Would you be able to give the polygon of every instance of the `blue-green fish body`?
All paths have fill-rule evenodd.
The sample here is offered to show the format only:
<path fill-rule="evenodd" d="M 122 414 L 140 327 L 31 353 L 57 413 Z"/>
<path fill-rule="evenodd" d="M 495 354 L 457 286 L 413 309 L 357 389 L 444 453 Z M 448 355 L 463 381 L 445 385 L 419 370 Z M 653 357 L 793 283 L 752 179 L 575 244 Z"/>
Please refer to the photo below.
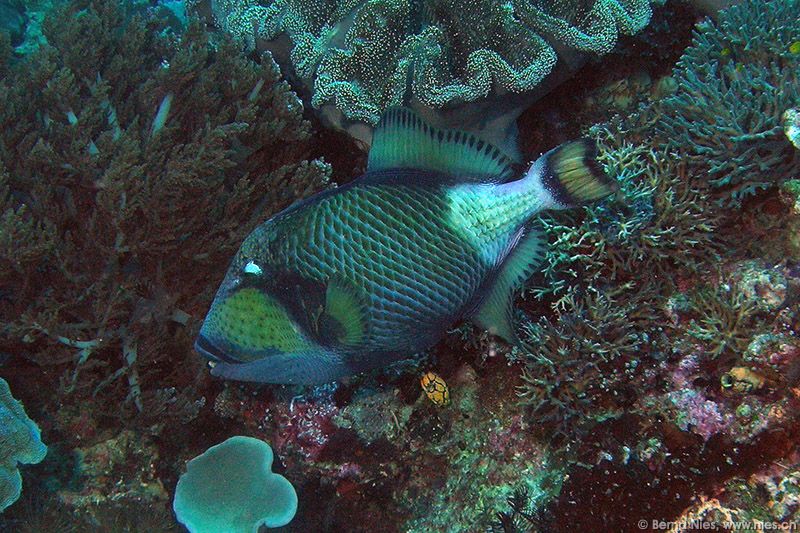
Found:
<path fill-rule="evenodd" d="M 593 162 L 590 144 L 583 142 L 569 143 L 550 152 L 533 164 L 522 179 L 509 182 L 514 166 L 500 151 L 466 133 L 435 131 L 405 108 L 388 111 L 376 132 L 366 174 L 346 186 L 318 194 L 287 209 L 260 225 L 242 244 L 217 294 L 195 345 L 199 352 L 215 361 L 212 373 L 230 379 L 278 383 L 321 383 L 412 355 L 433 345 L 458 321 L 467 318 L 512 342 L 516 339 L 510 321 L 511 295 L 537 264 L 545 245 L 528 221 L 542 209 L 561 208 L 609 194 L 613 186 Z"/>

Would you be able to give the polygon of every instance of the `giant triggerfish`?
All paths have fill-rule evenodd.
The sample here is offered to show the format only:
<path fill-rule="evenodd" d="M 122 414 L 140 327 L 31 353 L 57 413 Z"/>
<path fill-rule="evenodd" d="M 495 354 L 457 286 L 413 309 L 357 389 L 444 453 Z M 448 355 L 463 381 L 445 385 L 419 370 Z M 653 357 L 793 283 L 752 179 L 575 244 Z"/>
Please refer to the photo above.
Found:
<path fill-rule="evenodd" d="M 512 295 L 540 262 L 546 244 L 531 220 L 545 209 L 562 209 L 604 197 L 616 188 L 595 161 L 596 144 L 585 140 L 566 143 L 544 154 L 516 181 L 514 162 L 495 147 L 466 132 L 436 130 L 406 108 L 388 110 L 375 131 L 366 174 L 339 188 L 328 190 L 294 204 L 257 227 L 241 245 L 215 297 L 195 345 L 198 352 L 213 361 L 212 374 L 230 379 L 272 383 L 312 384 L 326 382 L 414 355 L 434 345 L 457 322 L 465 318 L 509 341 L 517 341 L 511 318 Z"/>

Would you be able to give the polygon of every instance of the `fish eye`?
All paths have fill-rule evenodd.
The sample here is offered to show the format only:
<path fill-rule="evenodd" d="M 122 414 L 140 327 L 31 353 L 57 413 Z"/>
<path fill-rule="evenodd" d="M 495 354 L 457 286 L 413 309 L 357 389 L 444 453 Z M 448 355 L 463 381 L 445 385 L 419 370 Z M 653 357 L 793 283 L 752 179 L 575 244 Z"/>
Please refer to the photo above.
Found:
<path fill-rule="evenodd" d="M 263 271 L 261 267 L 252 260 L 246 263 L 242 270 L 243 274 L 248 277 L 257 277 L 262 275 Z"/>

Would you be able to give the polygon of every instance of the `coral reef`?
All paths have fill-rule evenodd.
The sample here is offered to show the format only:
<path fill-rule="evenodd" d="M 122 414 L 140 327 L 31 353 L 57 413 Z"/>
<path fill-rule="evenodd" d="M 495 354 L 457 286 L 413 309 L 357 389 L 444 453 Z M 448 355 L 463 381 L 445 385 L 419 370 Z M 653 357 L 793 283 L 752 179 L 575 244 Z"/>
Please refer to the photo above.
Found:
<path fill-rule="evenodd" d="M 771 92 L 796 81 L 796 22 L 785 14 L 796 2 L 745 3 L 701 25 L 675 76 L 669 76 L 697 14 L 685 4 L 672 4 L 649 29 L 588 66 L 580 83 L 537 103 L 519 123 L 526 158 L 583 132 L 598 141 L 602 166 L 620 182 L 620 194 L 600 204 L 541 218 L 549 243 L 547 262 L 516 303 L 524 346 L 513 348 L 469 325 L 460 326 L 418 360 L 321 387 L 257 386 L 211 381 L 190 345 L 234 248 L 259 220 L 330 183 L 332 170 L 318 156 L 333 160 L 338 182 L 364 163 L 364 155 L 303 119 L 316 120 L 289 88 L 268 55 L 239 53 L 240 42 L 208 34 L 173 2 L 60 1 L 41 23 L 42 2 L 26 3 L 31 19 L 23 46 L 0 37 L 0 367 L 40 425 L 49 449 L 42 463 L 25 467 L 23 496 L 0 517 L 1 531 L 168 531 L 180 528 L 169 506 L 185 463 L 231 435 L 246 434 L 273 445 L 272 471 L 292 481 L 299 504 L 287 531 L 633 531 L 638 522 L 692 518 L 786 521 L 799 519 L 797 432 L 800 422 L 800 179 L 791 180 L 798 151 L 792 144 L 798 103 Z M 586 28 L 585 50 L 616 40 L 615 24 L 586 26 L 622 4 L 590 1 L 574 14 L 575 2 L 547 3 L 565 23 L 554 32 L 521 18 L 528 3 L 481 2 L 454 13 L 452 2 L 327 2 L 278 2 L 218 2 L 217 7 L 241 17 L 275 13 L 273 28 L 239 26 L 243 32 L 274 31 L 273 51 L 284 45 L 303 81 L 321 84 L 314 103 L 348 106 L 367 119 L 401 94 L 436 105 L 517 90 L 503 85 L 526 73 L 514 28 L 523 26 L 556 47 L 581 48 L 573 29 Z M 426 396 L 430 383 L 446 387 L 450 399 Z M 627 17 L 648 12 L 644 2 L 630 4 Z"/>
<path fill-rule="evenodd" d="M 445 374 L 451 393 L 451 404 L 438 406 L 426 397 L 417 376 L 392 377 L 389 384 L 382 386 L 385 376 L 359 384 L 339 384 L 335 390 L 316 388 L 298 397 L 290 389 L 250 394 L 243 387 L 228 384 L 215 403 L 237 427 L 263 439 L 269 439 L 289 478 L 305 480 L 296 484 L 300 506 L 293 526 L 298 530 L 413 531 L 483 529 L 495 521 L 513 487 L 524 487 L 537 503 L 548 500 L 560 485 L 558 470 L 535 439 L 530 438 L 531 428 L 508 393 L 517 382 L 518 372 L 495 359 L 491 364 L 502 373 L 481 377 L 468 365 L 461 363 Z M 312 500 L 320 504 L 304 507 L 303 502 Z M 515 380 L 498 386 L 497 380 Z"/>
<path fill-rule="evenodd" d="M 316 107 L 331 102 L 350 119 L 376 124 L 384 108 L 402 103 L 412 97 L 425 105 L 436 108 L 478 100 L 495 91 L 518 93 L 536 88 L 551 71 L 557 60 L 556 49 L 562 55 L 579 51 L 602 54 L 611 50 L 620 34 L 632 34 L 642 29 L 650 19 L 651 9 L 649 0 L 594 0 L 588 3 L 565 0 L 545 3 L 522 0 L 504 3 L 491 0 L 469 3 L 440 0 L 417 2 L 386 0 L 367 2 L 339 1 L 322 3 L 299 0 L 282 0 L 266 3 L 255 0 L 220 0 L 211 3 L 216 23 L 234 35 L 250 49 L 255 49 L 260 40 L 274 40 L 285 33 L 289 41 L 291 62 L 299 77 L 313 84 L 312 101 Z"/>
<path fill-rule="evenodd" d="M 24 35 L 28 20 L 24 3 L 18 0 L 2 0 L 0 3 L 0 32 L 8 35 L 12 44 L 17 46 L 22 40 Z"/>
<path fill-rule="evenodd" d="M 682 276 L 700 275 L 710 269 L 710 261 L 720 258 L 725 242 L 716 231 L 722 216 L 707 202 L 704 187 L 689 184 L 690 168 L 653 143 L 652 138 L 628 134 L 631 128 L 617 121 L 589 130 L 599 143 L 601 164 L 620 182 L 620 195 L 597 205 L 584 207 L 581 213 L 545 215 L 541 222 L 551 241 L 541 275 L 533 278 L 528 294 L 547 304 L 551 311 L 536 324 L 526 326 L 523 337 L 528 348 L 524 358 L 523 386 L 517 390 L 523 404 L 531 408 L 531 416 L 548 424 L 554 436 L 582 435 L 597 422 L 619 415 L 631 406 L 648 382 L 644 378 L 669 354 L 672 326 L 667 298 Z"/>
<path fill-rule="evenodd" d="M 48 43 L 3 79 L 0 91 L 0 212 L 0 283 L 3 287 L 0 330 L 3 346 L 31 364 L 49 368 L 61 392 L 107 401 L 109 415 L 127 417 L 140 413 L 152 421 L 181 404 L 189 417 L 199 399 L 191 381 L 198 366 L 190 348 L 196 318 L 202 315 L 211 296 L 209 278 L 219 275 L 240 241 L 259 221 L 298 198 L 327 186 L 330 168 L 321 160 L 303 161 L 308 152 L 309 124 L 302 119 L 302 104 L 281 79 L 276 65 L 265 55 L 256 60 L 241 58 L 230 40 L 213 47 L 197 23 L 190 26 L 178 41 L 157 31 L 164 26 L 160 18 L 130 17 L 115 1 L 73 2 L 53 10 L 43 24 Z"/>
<path fill-rule="evenodd" d="M 789 141 L 797 148 L 800 149 L 800 111 L 793 108 L 785 111 L 782 117 L 783 123 L 784 133 Z"/>
<path fill-rule="evenodd" d="M 546 501 L 560 485 L 560 472 L 545 450 L 529 437 L 530 427 L 509 401 L 494 405 L 491 412 L 481 408 L 488 399 L 481 390 L 486 386 L 470 367 L 463 367 L 448 380 L 453 391 L 453 414 L 444 414 L 450 421 L 449 428 L 430 449 L 422 439 L 412 437 L 412 447 L 427 447 L 429 456 L 415 463 L 414 469 L 428 470 L 435 479 L 410 479 L 403 493 L 404 504 L 412 514 L 401 530 L 413 532 L 454 529 L 486 529 L 494 519 L 493 514 L 503 509 L 505 501 L 513 491 L 512 487 L 522 487 L 537 501 Z M 435 466 L 443 462 L 444 468 Z"/>
<path fill-rule="evenodd" d="M 800 101 L 800 54 L 791 48 L 800 38 L 800 21 L 796 15 L 798 9 L 796 0 L 774 0 L 767 3 L 756 0 L 749 0 L 721 12 L 718 22 L 705 21 L 698 26 L 693 43 L 686 51 L 673 75 L 680 87 L 675 94 L 664 99 L 659 107 L 661 116 L 655 127 L 671 149 L 683 153 L 698 171 L 694 179 L 708 181 L 718 201 L 723 206 L 739 206 L 746 197 L 788 179 L 796 178 L 800 172 L 800 155 L 783 132 L 783 115 Z"/>
<path fill-rule="evenodd" d="M 382 391 L 361 394 L 350 401 L 333 420 L 337 427 L 354 430 L 360 439 L 368 445 L 383 439 L 391 440 L 397 437 L 407 425 L 413 411 L 412 407 L 403 403 L 396 391 Z"/>
<path fill-rule="evenodd" d="M 686 330 L 691 336 L 704 342 L 708 347 L 708 354 L 714 359 L 724 352 L 735 354 L 742 353 L 748 345 L 754 324 L 755 304 L 752 298 L 748 298 L 738 287 L 725 284 L 712 287 L 697 288 L 689 298 L 689 309 L 696 317 Z"/>
<path fill-rule="evenodd" d="M 629 295 L 606 293 L 594 290 L 580 299 L 568 297 L 565 311 L 555 319 L 542 319 L 540 323 L 527 325 L 523 340 L 529 348 L 522 377 L 524 384 L 517 389 L 521 404 L 530 407 L 530 416 L 554 435 L 569 442 L 586 433 L 594 423 L 619 415 L 632 401 L 630 392 L 648 361 L 652 361 L 652 353 L 658 350 L 656 333 L 647 329 L 656 327 L 658 317 L 648 304 Z"/>
<path fill-rule="evenodd" d="M 800 519 L 800 465 L 798 461 L 798 451 L 796 447 L 787 454 L 787 460 L 775 464 L 764 466 L 746 477 L 737 476 L 725 483 L 723 488 L 712 496 L 704 494 L 699 497 L 698 502 L 686 508 L 675 522 L 691 523 L 692 520 L 720 525 L 724 523 L 754 524 L 753 529 L 779 529 L 792 530 Z M 686 531 L 686 529 L 672 528 L 674 532 Z"/>
<path fill-rule="evenodd" d="M 139 505 L 147 505 L 155 508 L 164 507 L 169 497 L 155 467 L 160 460 L 158 449 L 152 439 L 129 430 L 125 430 L 115 436 L 86 447 L 76 449 L 77 460 L 76 469 L 81 479 L 79 487 L 65 487 L 58 492 L 58 498 L 64 508 L 78 514 L 84 514 L 93 521 L 101 521 L 96 515 L 99 509 L 116 506 Z M 130 464 L 142 465 L 133 472 L 130 472 Z"/>
<path fill-rule="evenodd" d="M 737 442 L 751 442 L 760 433 L 790 426 L 795 422 L 793 412 L 799 398 L 794 388 L 800 357 L 800 344 L 789 318 L 792 314 L 777 312 L 784 307 L 784 297 L 788 280 L 783 268 L 758 268 L 754 261 L 744 261 L 718 275 L 731 283 L 695 287 L 687 293 L 672 297 L 683 302 L 672 306 L 676 330 L 683 332 L 675 337 L 673 352 L 681 355 L 677 360 L 661 362 L 659 372 L 664 390 L 653 389 L 640 396 L 637 408 L 647 413 L 657 413 L 683 430 L 699 435 L 706 441 L 716 434 Z"/>
<path fill-rule="evenodd" d="M 12 396 L 8 384 L 4 379 L 0 378 L 0 513 L 19 498 L 22 488 L 22 479 L 18 469 L 18 464 L 30 464 L 39 462 L 46 456 L 47 448 L 42 442 L 38 426 L 27 416 L 21 403 Z"/>
<path fill-rule="evenodd" d="M 768 7 L 751 1 L 720 14 L 720 23 L 703 22 L 673 77 L 663 78 L 663 89 L 657 89 L 642 76 L 593 93 L 587 102 L 629 113 L 638 93 L 639 112 L 588 130 L 600 143 L 601 162 L 621 183 L 618 197 L 576 213 L 543 217 L 542 223 L 552 242 L 543 274 L 533 278 L 522 308 L 544 316 L 525 329 L 526 350 L 512 352 L 511 361 L 525 364 L 518 393 L 532 420 L 545 422 L 536 429 L 564 452 L 569 476 L 557 498 L 543 509 L 558 516 L 554 529 L 629 530 L 636 518 L 677 517 L 691 494 L 710 494 L 733 474 L 751 468 L 750 457 L 782 457 L 797 427 L 798 331 L 796 229 L 796 151 L 785 134 L 795 117 L 785 111 L 797 103 L 797 56 L 789 49 L 797 40 L 796 17 L 788 18 L 797 3 L 780 1 Z M 635 493 L 638 505 L 611 509 L 615 498 Z M 527 526 L 518 513 L 508 514 L 508 527 Z M 754 193 L 784 181 L 779 191 Z M 586 506 L 601 510 L 596 517 L 585 514 Z"/>

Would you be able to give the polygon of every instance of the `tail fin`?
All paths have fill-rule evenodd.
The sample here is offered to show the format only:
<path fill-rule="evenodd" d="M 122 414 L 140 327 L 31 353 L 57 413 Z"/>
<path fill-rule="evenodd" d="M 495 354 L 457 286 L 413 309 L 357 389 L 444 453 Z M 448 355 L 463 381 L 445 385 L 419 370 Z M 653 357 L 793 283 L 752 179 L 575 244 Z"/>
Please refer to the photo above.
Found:
<path fill-rule="evenodd" d="M 597 155 L 597 145 L 593 140 L 583 139 L 563 144 L 549 151 L 536 161 L 530 171 L 538 174 L 545 189 L 549 192 L 556 203 L 564 207 L 570 207 L 593 201 L 607 196 L 618 191 L 618 184 L 607 176 L 596 159 Z"/>

